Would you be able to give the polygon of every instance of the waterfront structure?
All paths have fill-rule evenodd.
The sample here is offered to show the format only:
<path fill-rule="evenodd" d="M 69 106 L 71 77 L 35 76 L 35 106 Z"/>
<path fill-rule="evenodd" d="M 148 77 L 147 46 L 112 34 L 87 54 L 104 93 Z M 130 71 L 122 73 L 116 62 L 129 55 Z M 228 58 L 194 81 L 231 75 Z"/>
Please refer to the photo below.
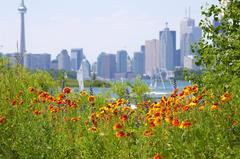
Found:
<path fill-rule="evenodd" d="M 155 70 L 160 68 L 160 47 L 159 40 L 155 39 L 151 40 L 149 40 L 145 41 L 145 74 L 148 74 L 146 75 L 152 76 L 152 75 Z"/>
<path fill-rule="evenodd" d="M 82 67 L 83 73 L 83 79 L 86 80 L 91 80 L 91 74 L 90 76 L 91 68 L 90 64 L 88 60 L 84 58 L 81 63 L 81 66 L 79 67 Z"/>
<path fill-rule="evenodd" d="M 65 50 L 62 50 L 60 54 L 57 55 L 58 66 L 58 70 L 63 70 L 70 71 L 71 69 L 70 61 L 70 57 L 67 50 L 63 49 Z"/>
<path fill-rule="evenodd" d="M 117 73 L 126 73 L 127 71 L 128 62 L 127 64 L 128 61 L 128 55 L 127 51 L 123 50 L 119 50 L 121 51 L 117 51 L 116 59 L 116 63 Z"/>
<path fill-rule="evenodd" d="M 110 80 L 115 79 L 116 67 L 116 55 L 114 54 L 108 54 L 103 52 L 98 56 L 97 65 L 97 76 L 100 78 Z"/>
<path fill-rule="evenodd" d="M 79 70 L 81 63 L 84 58 L 84 56 L 83 49 L 81 48 L 74 48 L 76 49 L 71 49 L 71 55 L 70 59 L 71 63 L 71 69 L 72 71 L 76 71 Z"/>
<path fill-rule="evenodd" d="M 144 53 L 142 52 L 136 52 L 134 53 L 133 62 L 133 72 L 137 75 L 143 75 L 144 73 Z"/>
<path fill-rule="evenodd" d="M 20 27 L 20 51 L 19 49 L 20 57 L 20 65 L 21 63 L 23 66 L 24 61 L 23 63 L 24 58 L 23 60 L 24 56 L 24 53 L 26 53 L 26 48 L 25 33 L 25 17 L 24 19 L 25 14 L 27 11 L 27 9 L 24 3 L 24 0 L 22 0 L 20 6 L 19 5 L 18 10 L 20 14 L 21 17 L 20 24 L 21 22 Z"/>
<path fill-rule="evenodd" d="M 25 54 L 24 57 L 24 67 L 25 67 L 32 70 L 40 69 L 43 70 L 49 70 L 50 68 L 51 59 L 51 55 L 49 54 L 32 54 L 28 53 L 30 54 Z"/>
<path fill-rule="evenodd" d="M 160 49 L 160 69 L 166 71 L 173 71 L 175 69 L 175 65 L 174 60 L 176 49 L 176 31 L 170 31 L 170 30 L 167 25 L 167 23 L 166 22 L 166 27 L 162 32 L 161 30 L 159 35 Z"/>

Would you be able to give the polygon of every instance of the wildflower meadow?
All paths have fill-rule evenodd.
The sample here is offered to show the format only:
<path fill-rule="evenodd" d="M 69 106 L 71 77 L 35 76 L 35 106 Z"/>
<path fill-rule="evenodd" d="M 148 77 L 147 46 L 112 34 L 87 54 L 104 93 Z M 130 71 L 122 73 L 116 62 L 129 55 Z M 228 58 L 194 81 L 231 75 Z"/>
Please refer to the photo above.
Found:
<path fill-rule="evenodd" d="M 202 11 L 203 19 L 200 24 L 204 32 L 204 38 L 193 48 L 196 52 L 196 64 L 202 67 L 202 75 L 185 73 L 186 77 L 192 84 L 181 90 L 177 88 L 169 95 L 163 96 L 157 100 L 144 96 L 148 90 L 141 80 L 136 80 L 132 90 L 126 94 L 125 85 L 113 84 L 113 90 L 119 93 L 116 99 L 104 93 L 100 94 L 87 90 L 75 93 L 68 85 L 63 90 L 49 74 L 43 71 L 32 72 L 18 65 L 14 66 L 10 65 L 7 59 L 0 58 L 0 159 L 18 159 L 27 158 L 36 159 L 41 158 L 48 159 L 63 159 L 67 158 L 80 159 L 168 159 L 174 158 L 179 159 L 213 159 L 236 159 L 240 158 L 240 48 L 240 14 L 239 10 L 240 4 L 239 0 L 231 0 L 227 6 L 212 5 Z M 216 29 L 209 23 L 212 18 L 221 22 Z"/>

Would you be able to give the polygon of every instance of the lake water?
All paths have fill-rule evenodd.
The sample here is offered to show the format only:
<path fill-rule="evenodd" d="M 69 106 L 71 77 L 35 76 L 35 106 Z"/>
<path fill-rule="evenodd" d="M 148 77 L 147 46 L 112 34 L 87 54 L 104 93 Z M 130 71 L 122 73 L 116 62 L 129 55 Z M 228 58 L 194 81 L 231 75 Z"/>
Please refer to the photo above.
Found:
<path fill-rule="evenodd" d="M 172 82 L 168 81 L 164 81 L 164 83 L 158 82 L 157 85 L 156 84 L 154 88 L 151 87 L 151 85 L 153 85 L 151 80 L 144 80 L 145 83 L 149 86 L 150 90 L 152 93 L 161 94 L 170 94 L 174 89 Z M 99 88 L 93 87 L 92 90 L 93 88 L 93 93 L 96 94 L 104 94 L 109 93 L 110 89 L 111 88 Z M 191 84 L 192 83 L 190 83 L 186 81 L 176 81 L 177 87 L 181 90 L 185 87 Z M 75 88 L 74 91 L 77 92 L 78 92 L 78 88 Z M 85 88 L 85 90 L 89 91 L 89 88 Z M 116 96 L 110 93 L 114 98 Z"/>

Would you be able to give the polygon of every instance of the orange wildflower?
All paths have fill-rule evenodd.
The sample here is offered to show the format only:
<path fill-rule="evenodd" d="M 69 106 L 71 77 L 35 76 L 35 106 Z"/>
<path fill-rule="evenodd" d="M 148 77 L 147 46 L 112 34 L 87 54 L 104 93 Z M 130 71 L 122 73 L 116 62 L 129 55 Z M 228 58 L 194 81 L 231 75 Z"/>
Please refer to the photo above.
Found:
<path fill-rule="evenodd" d="M 6 118 L 2 116 L 0 116 L 0 124 L 4 124 L 6 122 Z"/>
<path fill-rule="evenodd" d="M 64 120 L 65 122 L 69 121 L 69 118 L 65 117 L 64 116 Z"/>
<path fill-rule="evenodd" d="M 172 119 L 171 117 L 165 117 L 165 121 L 168 123 L 171 123 Z"/>
<path fill-rule="evenodd" d="M 219 109 L 218 103 L 214 103 L 211 107 L 210 109 L 213 111 Z"/>
<path fill-rule="evenodd" d="M 154 159 L 164 159 L 163 156 L 157 153 L 157 154 L 154 155 Z"/>
<path fill-rule="evenodd" d="M 65 87 L 63 90 L 63 93 L 68 94 L 72 91 L 71 90 L 69 87 Z"/>
<path fill-rule="evenodd" d="M 61 100 L 65 97 L 64 93 L 60 93 L 58 96 L 59 100 Z"/>
<path fill-rule="evenodd" d="M 123 122 L 127 121 L 128 117 L 126 114 L 122 114 L 124 115 L 121 115 L 120 120 Z"/>
<path fill-rule="evenodd" d="M 97 128 L 94 126 L 88 129 L 88 130 L 93 132 L 97 131 Z"/>
<path fill-rule="evenodd" d="M 161 125 L 161 119 L 162 118 L 158 117 L 156 119 L 155 117 L 154 124 L 157 125 Z"/>
<path fill-rule="evenodd" d="M 153 131 L 151 130 L 145 130 L 144 132 L 144 136 L 149 137 L 153 135 Z"/>
<path fill-rule="evenodd" d="M 162 114 L 159 112 L 157 112 L 153 115 L 156 117 L 160 116 Z"/>
<path fill-rule="evenodd" d="M 75 117 L 71 118 L 71 120 L 72 122 L 76 122 L 80 120 L 80 118 L 78 117 Z"/>
<path fill-rule="evenodd" d="M 183 108 L 182 108 L 185 113 L 187 111 L 191 108 L 189 106 L 183 106 Z"/>
<path fill-rule="evenodd" d="M 150 121 L 149 126 L 150 124 L 150 128 L 154 128 L 156 126 L 154 122 L 155 121 Z"/>
<path fill-rule="evenodd" d="M 116 137 L 121 138 L 121 137 L 125 137 L 126 136 L 125 132 L 121 131 L 117 132 L 116 133 Z"/>
<path fill-rule="evenodd" d="M 41 114 L 41 112 L 37 110 L 35 110 L 34 109 L 33 114 L 37 116 Z"/>
<path fill-rule="evenodd" d="M 28 87 L 30 88 L 28 89 L 30 93 L 34 92 L 36 90 L 32 87 Z"/>
<path fill-rule="evenodd" d="M 17 103 L 17 101 L 15 100 L 12 101 L 12 106 L 15 106 Z"/>
<path fill-rule="evenodd" d="M 183 121 L 180 126 L 180 128 L 186 128 L 192 126 L 192 123 L 188 121 Z"/>
<path fill-rule="evenodd" d="M 231 95 L 228 93 L 226 93 L 220 97 L 220 99 L 222 102 L 226 102 L 231 100 Z"/>
<path fill-rule="evenodd" d="M 175 118 L 172 122 L 172 126 L 173 125 L 177 127 L 181 124 L 180 123 L 177 117 L 176 120 Z"/>
<path fill-rule="evenodd" d="M 235 119 L 232 123 L 233 126 L 237 126 L 238 125 L 238 121 L 236 120 Z"/>
<path fill-rule="evenodd" d="M 88 97 L 88 99 L 89 103 L 93 104 L 95 101 L 95 97 L 91 95 Z"/>
<path fill-rule="evenodd" d="M 201 111 L 203 111 L 205 108 L 205 106 L 200 106 L 199 109 Z"/>
<path fill-rule="evenodd" d="M 122 125 L 120 123 L 116 123 L 113 128 L 114 130 L 118 130 L 122 128 Z"/>

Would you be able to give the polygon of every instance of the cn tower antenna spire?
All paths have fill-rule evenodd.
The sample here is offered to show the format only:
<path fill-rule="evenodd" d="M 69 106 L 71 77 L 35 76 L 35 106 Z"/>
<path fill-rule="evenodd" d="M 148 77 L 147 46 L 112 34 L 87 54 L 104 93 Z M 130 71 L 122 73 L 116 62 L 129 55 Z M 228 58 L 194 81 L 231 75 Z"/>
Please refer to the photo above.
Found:
<path fill-rule="evenodd" d="M 24 3 L 24 0 L 21 0 L 21 3 L 19 7 L 18 6 L 18 10 L 20 14 L 20 21 L 21 19 L 20 24 L 20 49 L 19 51 L 21 59 L 20 58 L 20 62 L 23 66 L 23 61 L 24 53 L 26 53 L 26 48 L 25 33 L 25 14 L 27 11 L 27 9 Z"/>

